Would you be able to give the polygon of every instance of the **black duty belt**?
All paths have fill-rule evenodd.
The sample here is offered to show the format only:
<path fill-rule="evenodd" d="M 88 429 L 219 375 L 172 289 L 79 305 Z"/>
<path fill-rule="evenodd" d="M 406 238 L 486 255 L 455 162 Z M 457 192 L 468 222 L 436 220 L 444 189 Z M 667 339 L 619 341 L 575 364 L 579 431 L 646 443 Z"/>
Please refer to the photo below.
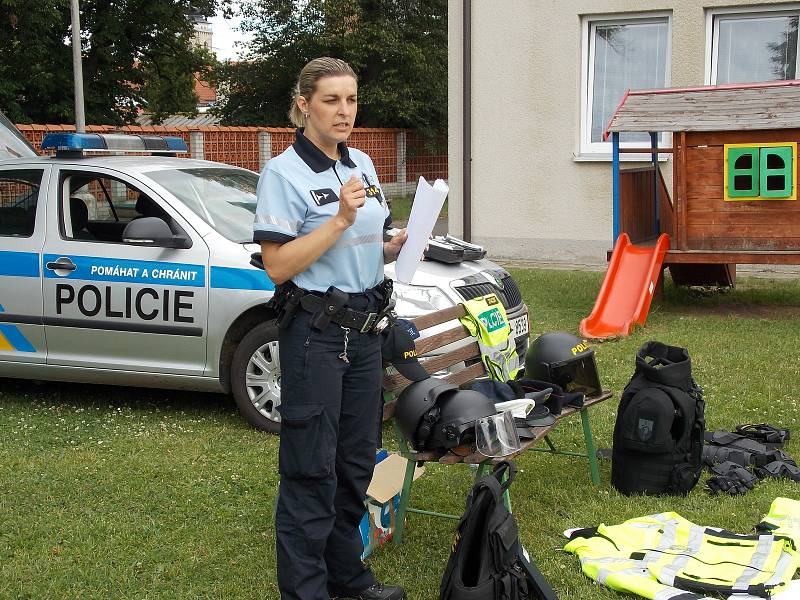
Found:
<path fill-rule="evenodd" d="M 330 321 L 343 327 L 357 330 L 361 333 L 368 333 L 377 327 L 381 322 L 385 316 L 385 312 L 362 312 L 343 307 L 336 311 L 334 305 L 323 306 L 324 298 L 313 294 L 305 294 L 300 300 L 300 306 L 309 313 L 315 314 L 323 310 L 330 313 Z"/>

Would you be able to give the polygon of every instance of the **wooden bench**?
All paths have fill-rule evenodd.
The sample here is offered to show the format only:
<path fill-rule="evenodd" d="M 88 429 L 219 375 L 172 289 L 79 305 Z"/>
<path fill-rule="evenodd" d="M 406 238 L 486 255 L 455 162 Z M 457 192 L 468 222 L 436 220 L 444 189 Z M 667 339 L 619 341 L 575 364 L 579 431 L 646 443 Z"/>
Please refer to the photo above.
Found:
<path fill-rule="evenodd" d="M 582 408 L 565 408 L 552 425 L 531 428 L 532 439 L 521 440 L 521 450 L 501 459 L 489 458 L 465 446 L 443 453 L 413 451 L 395 421 L 395 428 L 402 454 L 408 461 L 399 505 L 396 515 L 393 538 L 396 544 L 402 543 L 405 519 L 408 512 L 458 519 L 459 517 L 410 507 L 409 502 L 415 466 L 419 463 L 435 461 L 445 465 L 464 463 L 477 465 L 476 479 L 488 473 L 494 464 L 501 460 L 512 458 L 528 450 L 588 458 L 591 481 L 599 486 L 600 478 L 593 435 L 588 416 L 588 409 L 613 395 L 607 391 L 596 397 L 587 398 Z M 453 321 L 453 327 L 428 336 L 418 338 L 415 344 L 421 363 L 429 373 L 434 374 L 446 368 L 465 363 L 466 367 L 442 378 L 455 385 L 461 386 L 488 375 L 480 356 L 479 344 L 457 320 L 466 314 L 463 304 L 452 307 L 416 318 L 411 321 L 420 332 Z M 568 452 L 557 449 L 548 436 L 563 419 L 580 412 L 587 453 Z M 397 372 L 384 376 L 384 419 L 392 418 L 397 396 L 411 382 Z M 435 351 L 468 338 L 469 342 L 454 350 L 434 355 Z M 547 448 L 533 448 L 541 440 L 546 442 Z M 510 511 L 510 500 L 506 492 L 504 499 Z"/>

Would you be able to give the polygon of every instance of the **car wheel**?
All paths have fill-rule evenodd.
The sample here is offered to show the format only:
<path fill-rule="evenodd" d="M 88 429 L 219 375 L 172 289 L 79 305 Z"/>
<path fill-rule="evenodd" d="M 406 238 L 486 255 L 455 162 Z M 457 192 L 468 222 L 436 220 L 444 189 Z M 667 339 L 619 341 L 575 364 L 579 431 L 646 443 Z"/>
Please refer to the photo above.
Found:
<path fill-rule="evenodd" d="M 231 363 L 231 390 L 240 411 L 246 420 L 258 429 L 273 433 L 280 433 L 280 361 L 278 349 L 278 327 L 275 321 L 268 321 L 255 326 L 238 344 Z"/>

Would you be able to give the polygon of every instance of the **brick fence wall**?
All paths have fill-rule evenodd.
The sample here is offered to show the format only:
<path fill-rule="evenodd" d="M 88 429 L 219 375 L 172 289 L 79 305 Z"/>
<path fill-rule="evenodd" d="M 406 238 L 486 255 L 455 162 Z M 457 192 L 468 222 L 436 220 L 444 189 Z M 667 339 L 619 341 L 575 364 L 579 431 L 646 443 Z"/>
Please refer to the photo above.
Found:
<path fill-rule="evenodd" d="M 88 133 L 109 133 L 113 132 L 175 136 L 184 139 L 189 147 L 189 157 L 221 162 L 259 172 L 270 158 L 281 153 L 294 142 L 294 129 L 288 128 L 216 126 L 187 127 L 143 126 L 90 126 L 86 128 Z M 438 145 L 445 150 L 431 154 L 422 138 L 408 131 L 399 129 L 358 128 L 353 130 L 348 144 L 369 154 L 375 165 L 380 182 L 388 195 L 412 195 L 420 175 L 431 181 L 439 178 L 447 179 L 447 165 L 446 140 Z M 48 132 L 75 131 L 75 127 L 68 125 L 17 125 L 20 130 L 39 152 L 43 136 Z"/>

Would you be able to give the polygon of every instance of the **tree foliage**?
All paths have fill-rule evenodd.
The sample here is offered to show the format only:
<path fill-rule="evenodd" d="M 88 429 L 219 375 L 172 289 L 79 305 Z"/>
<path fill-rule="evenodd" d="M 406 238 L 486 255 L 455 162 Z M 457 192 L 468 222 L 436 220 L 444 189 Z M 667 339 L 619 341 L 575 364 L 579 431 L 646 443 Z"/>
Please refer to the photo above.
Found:
<path fill-rule="evenodd" d="M 446 130 L 447 104 L 447 0 L 241 0 L 242 30 L 252 34 L 245 59 L 237 63 L 227 62 L 217 70 L 217 82 L 222 98 L 217 111 L 226 123 L 254 125 L 287 125 L 291 90 L 303 65 L 317 56 L 331 56 L 345 59 L 359 73 L 359 112 L 357 125 L 371 127 L 408 127 L 432 137 Z"/>
<path fill-rule="evenodd" d="M 219 5 L 227 5 L 230 0 L 80 0 L 85 107 L 87 124 L 123 124 L 134 120 L 140 107 L 160 117 L 177 112 L 195 112 L 197 99 L 194 90 L 194 73 L 206 71 L 213 60 L 208 50 L 191 48 L 190 41 L 194 28 L 188 17 L 190 13 L 213 15 Z M 74 123 L 74 104 L 70 12 L 70 0 L 0 0 L 0 108 L 13 122 Z"/>

